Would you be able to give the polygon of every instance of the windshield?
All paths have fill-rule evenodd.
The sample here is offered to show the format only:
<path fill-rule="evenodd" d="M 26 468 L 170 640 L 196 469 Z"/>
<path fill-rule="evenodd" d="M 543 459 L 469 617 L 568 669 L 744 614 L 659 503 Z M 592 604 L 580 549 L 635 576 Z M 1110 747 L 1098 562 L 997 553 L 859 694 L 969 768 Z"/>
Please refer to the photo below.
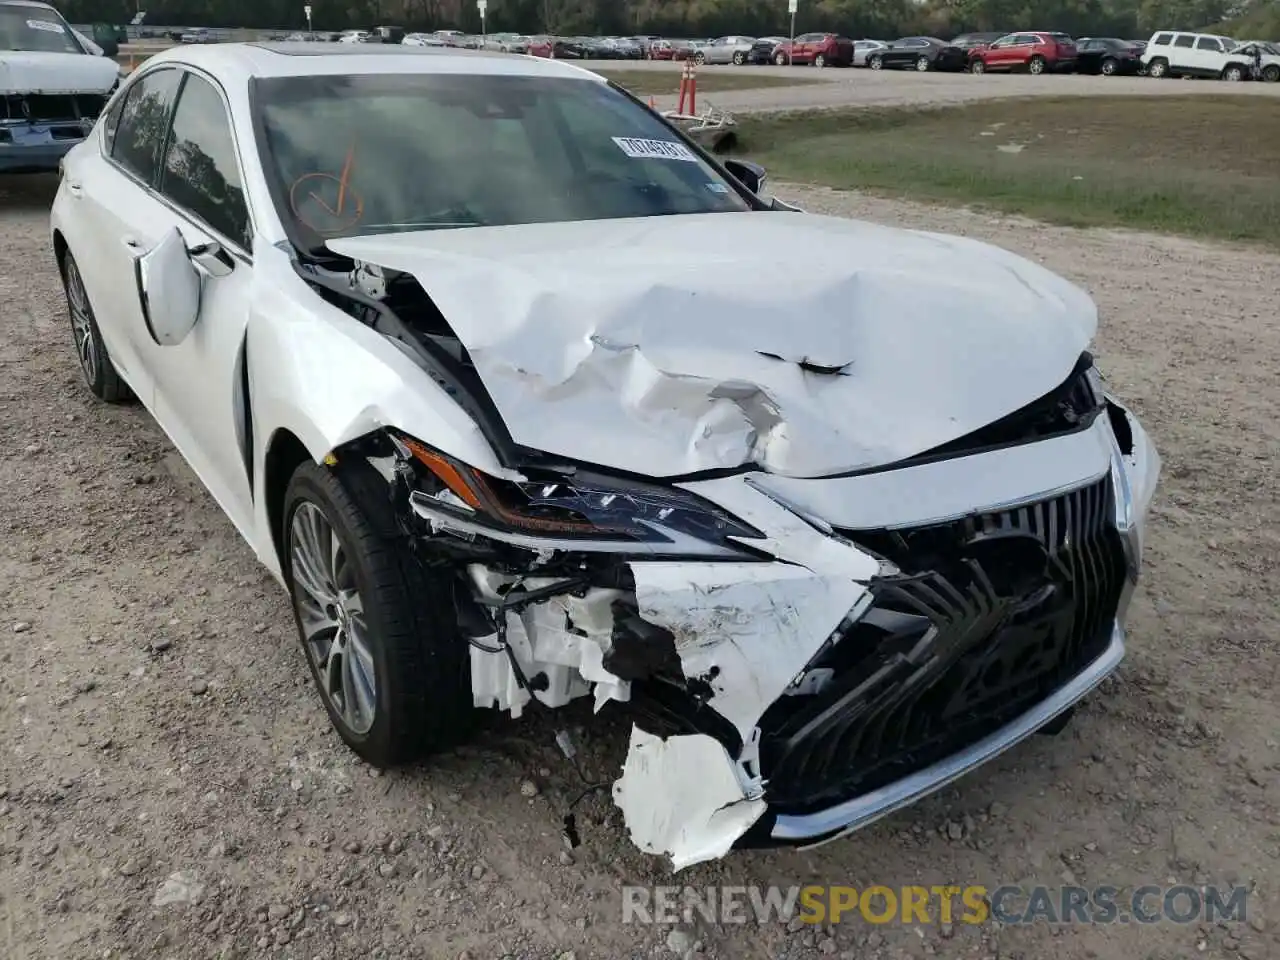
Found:
<path fill-rule="evenodd" d="M 0 50 L 13 51 L 54 52 L 83 54 L 85 52 L 56 11 L 46 8 L 30 6 L 6 6 L 0 6 Z"/>
<path fill-rule="evenodd" d="M 416 74 L 412 75 L 322 76 L 259 79 L 253 91 L 264 166 L 284 222 L 301 247 L 316 250 L 329 238 L 371 233 L 750 210 L 743 196 L 650 111 L 605 84 L 589 79 Z"/>

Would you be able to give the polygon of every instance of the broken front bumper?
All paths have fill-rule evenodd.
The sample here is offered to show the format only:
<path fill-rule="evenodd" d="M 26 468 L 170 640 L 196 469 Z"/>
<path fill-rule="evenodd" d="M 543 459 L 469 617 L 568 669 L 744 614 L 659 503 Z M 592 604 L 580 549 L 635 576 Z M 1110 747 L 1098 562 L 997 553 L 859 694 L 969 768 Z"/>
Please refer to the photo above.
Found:
<path fill-rule="evenodd" d="M 0 123 L 0 173 L 32 173 L 57 171 L 61 158 L 86 136 L 89 128 L 77 122 L 68 124 L 41 124 L 37 125 Z"/>
<path fill-rule="evenodd" d="M 533 697 L 552 707 L 594 690 L 597 708 L 612 700 L 629 702 L 637 718 L 624 770 L 613 791 L 635 842 L 648 852 L 669 854 L 677 868 L 722 855 L 736 845 L 817 843 L 853 831 L 942 787 L 1058 718 L 1116 668 L 1124 653 L 1123 619 L 1141 567 L 1144 519 L 1159 472 L 1159 458 L 1136 420 L 1114 402 L 1087 427 L 1053 439 L 869 474 L 824 480 L 795 480 L 767 474 L 738 475 L 683 485 L 766 535 L 751 545 L 775 561 L 632 561 L 629 582 L 546 595 L 556 582 L 500 575 L 478 563 L 470 568 L 476 594 L 496 604 L 516 583 L 534 599 L 505 615 L 501 633 L 473 641 L 472 672 L 476 703 L 517 712 Z M 440 521 L 420 499 L 414 508 L 427 522 Z"/>

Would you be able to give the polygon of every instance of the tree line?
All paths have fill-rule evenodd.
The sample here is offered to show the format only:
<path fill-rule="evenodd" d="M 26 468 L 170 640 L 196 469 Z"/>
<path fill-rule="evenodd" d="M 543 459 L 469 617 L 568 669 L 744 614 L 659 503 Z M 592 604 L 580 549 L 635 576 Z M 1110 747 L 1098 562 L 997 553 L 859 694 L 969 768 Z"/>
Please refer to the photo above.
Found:
<path fill-rule="evenodd" d="M 1159 28 L 1194 29 L 1231 20 L 1274 23 L 1280 15 L 1280 0 L 799 0 L 797 31 L 832 30 L 849 36 L 888 39 L 917 33 L 948 37 L 965 30 L 1057 29 L 1074 35 L 1142 37 Z M 791 28 L 786 0 L 489 0 L 486 24 L 489 32 L 707 37 L 725 34 L 786 35 Z M 304 0 L 62 0 L 57 4 L 70 22 L 128 22 L 138 8 L 147 10 L 146 22 L 161 25 L 236 27 L 293 30 L 305 27 Z M 450 28 L 479 33 L 481 24 L 475 0 L 311 0 L 313 23 L 321 31 L 395 23 L 417 31 Z"/>

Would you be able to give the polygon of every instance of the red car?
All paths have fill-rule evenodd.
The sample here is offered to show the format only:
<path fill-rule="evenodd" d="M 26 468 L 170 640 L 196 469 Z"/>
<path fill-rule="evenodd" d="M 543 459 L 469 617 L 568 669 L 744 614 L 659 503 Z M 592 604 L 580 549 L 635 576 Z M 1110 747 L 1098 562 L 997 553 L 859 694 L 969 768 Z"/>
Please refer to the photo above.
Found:
<path fill-rule="evenodd" d="M 1077 58 L 1077 49 L 1073 40 L 1065 34 L 1053 32 L 1028 32 L 1007 35 L 986 46 L 976 48 L 970 52 L 970 71 L 975 74 L 1004 70 L 1008 71 L 1021 70 L 1036 74 L 1074 69 Z"/>
<path fill-rule="evenodd" d="M 646 52 L 646 59 L 662 61 L 682 61 L 690 59 L 692 52 L 692 45 L 687 41 L 656 40 L 651 43 Z"/>
<path fill-rule="evenodd" d="M 830 33 L 808 33 L 796 37 L 794 43 L 786 41 L 777 46 L 773 55 L 774 64 L 781 65 L 792 63 L 799 65 L 810 64 L 816 67 L 835 66 L 849 66 L 853 63 L 854 41 L 849 38 Z"/>
<path fill-rule="evenodd" d="M 528 55 L 545 58 L 551 58 L 553 47 L 553 42 L 550 38 L 544 37 L 536 37 L 529 40 L 527 51 Z"/>

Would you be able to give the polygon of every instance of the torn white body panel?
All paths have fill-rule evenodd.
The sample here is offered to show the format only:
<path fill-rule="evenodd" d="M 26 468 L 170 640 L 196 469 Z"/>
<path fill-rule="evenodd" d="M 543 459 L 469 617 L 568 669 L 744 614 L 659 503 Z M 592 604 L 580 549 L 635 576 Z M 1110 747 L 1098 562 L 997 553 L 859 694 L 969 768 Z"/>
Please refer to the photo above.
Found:
<path fill-rule="evenodd" d="M 746 743 L 762 714 L 796 678 L 836 627 L 854 610 L 867 591 L 861 584 L 841 577 L 820 576 L 801 566 L 779 563 L 727 563 L 705 564 L 632 562 L 641 617 L 672 632 L 686 678 L 707 683 L 713 693 L 708 704 L 736 727 Z"/>
<path fill-rule="evenodd" d="M 112 59 L 83 53 L 0 50 L 0 95 L 97 93 L 105 94 L 111 90 L 119 78 L 119 65 Z"/>
<path fill-rule="evenodd" d="M 460 338 L 516 442 L 540 450 L 655 477 L 755 463 L 768 472 L 804 478 L 892 463 L 964 435 L 1034 400 L 1063 380 L 1095 332 L 1097 311 L 1086 293 L 1035 264 L 977 241 L 804 214 L 752 212 L 473 228 L 329 240 L 330 249 L 356 260 L 415 275 Z"/>
<path fill-rule="evenodd" d="M 521 612 L 495 611 L 495 615 L 505 617 L 505 637 L 496 631 L 471 645 L 472 689 L 476 707 L 501 709 L 518 718 L 532 697 L 512 667 L 510 656 L 514 655 L 525 679 L 542 674 L 547 678 L 545 686 L 534 693 L 547 707 L 559 707 L 594 690 L 596 711 L 610 700 L 627 701 L 630 685 L 607 671 L 602 661 L 611 648 L 614 619 L 612 603 L 626 596 L 622 591 L 596 588 L 579 597 L 568 593 L 526 606 Z M 557 578 L 515 578 L 475 564 L 468 569 L 478 596 L 495 603 L 517 586 L 530 592 L 557 583 Z M 509 655 L 503 647 L 503 642 L 511 649 Z"/>
<path fill-rule="evenodd" d="M 623 773 L 613 786 L 614 801 L 622 812 L 633 841 L 645 852 L 669 855 L 676 870 L 725 855 L 764 813 L 768 806 L 759 794 L 748 796 L 735 773 L 733 762 L 719 742 L 707 735 L 681 735 L 664 740 L 634 727 Z"/>

